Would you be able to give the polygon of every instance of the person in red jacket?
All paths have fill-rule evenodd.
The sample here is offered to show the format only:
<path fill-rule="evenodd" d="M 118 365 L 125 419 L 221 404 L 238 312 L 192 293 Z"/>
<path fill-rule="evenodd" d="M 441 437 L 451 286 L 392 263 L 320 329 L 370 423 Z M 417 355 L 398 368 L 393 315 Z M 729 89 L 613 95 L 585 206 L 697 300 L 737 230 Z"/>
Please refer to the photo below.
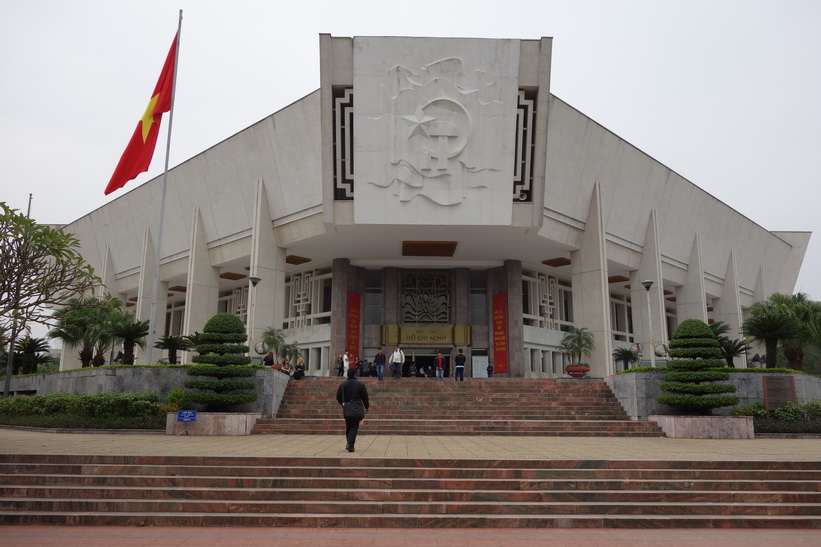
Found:
<path fill-rule="evenodd" d="M 436 376 L 436 380 L 441 382 L 444 381 L 445 359 L 440 350 L 434 360 L 434 364 Z"/>

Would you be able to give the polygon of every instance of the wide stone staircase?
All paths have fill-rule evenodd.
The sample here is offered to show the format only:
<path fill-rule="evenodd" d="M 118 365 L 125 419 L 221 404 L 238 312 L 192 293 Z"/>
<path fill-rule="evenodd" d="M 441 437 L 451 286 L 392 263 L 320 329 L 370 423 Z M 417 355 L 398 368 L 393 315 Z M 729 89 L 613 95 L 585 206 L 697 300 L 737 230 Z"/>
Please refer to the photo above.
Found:
<path fill-rule="evenodd" d="M 551 436 L 663 436 L 661 429 L 653 422 L 631 421 L 607 385 L 599 381 L 564 381 L 553 379 L 515 379 L 501 378 L 438 382 L 433 379 L 405 378 L 398 382 L 390 379 L 378 383 L 375 378 L 363 378 L 369 393 L 371 407 L 360 429 L 360 435 L 516 435 Z M 252 434 L 336 434 L 340 433 L 341 409 L 334 396 L 341 380 L 336 378 L 290 381 L 275 418 L 257 420 Z"/>
<path fill-rule="evenodd" d="M 821 528 L 821 462 L 746 462 L 587 460 L 479 460 L 465 459 L 317 458 L 178 456 L 0 455 L 0 525 L 232 526 L 377 527 L 710 528 Z"/>

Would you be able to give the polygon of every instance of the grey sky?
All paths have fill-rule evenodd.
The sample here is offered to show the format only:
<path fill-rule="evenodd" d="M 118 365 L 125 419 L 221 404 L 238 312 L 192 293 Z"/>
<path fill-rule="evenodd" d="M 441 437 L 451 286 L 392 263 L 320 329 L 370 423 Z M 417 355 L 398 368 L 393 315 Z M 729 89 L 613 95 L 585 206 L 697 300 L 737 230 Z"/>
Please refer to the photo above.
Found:
<path fill-rule="evenodd" d="M 554 37 L 551 92 L 768 230 L 814 231 L 796 288 L 821 301 L 821 214 L 817 209 L 821 138 L 821 2 L 789 0 L 687 1 L 425 1 L 390 4 L 383 1 L 311 2 L 229 1 L 92 1 L 0 0 L 0 104 L 4 105 L 0 133 L 0 200 L 25 212 L 29 193 L 33 193 L 32 216 L 42 223 L 69 223 L 162 173 L 167 115 L 150 171 L 106 198 L 102 192 L 149 98 L 176 29 L 178 9 L 184 10 L 170 166 L 174 166 L 319 88 L 319 32 L 339 36 L 382 35 L 524 38 Z"/>

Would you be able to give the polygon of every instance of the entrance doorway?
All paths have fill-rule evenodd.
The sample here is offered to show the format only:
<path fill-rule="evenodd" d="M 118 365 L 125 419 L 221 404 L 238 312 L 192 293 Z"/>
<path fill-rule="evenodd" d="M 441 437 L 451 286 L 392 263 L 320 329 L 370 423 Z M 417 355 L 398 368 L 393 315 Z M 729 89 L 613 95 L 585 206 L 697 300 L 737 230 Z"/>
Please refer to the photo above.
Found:
<path fill-rule="evenodd" d="M 434 366 L 434 362 L 437 352 L 441 351 L 445 359 L 445 376 L 447 377 L 450 372 L 450 364 L 453 348 L 449 346 L 440 348 L 403 348 L 406 358 L 405 366 L 403 370 L 403 376 L 410 376 L 435 378 Z"/>

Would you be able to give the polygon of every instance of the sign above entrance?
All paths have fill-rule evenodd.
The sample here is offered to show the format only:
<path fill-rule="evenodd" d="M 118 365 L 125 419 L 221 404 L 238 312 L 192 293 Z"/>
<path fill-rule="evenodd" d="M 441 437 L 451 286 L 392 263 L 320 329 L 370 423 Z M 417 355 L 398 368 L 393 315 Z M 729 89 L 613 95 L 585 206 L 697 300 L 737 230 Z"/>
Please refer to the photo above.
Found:
<path fill-rule="evenodd" d="M 445 327 L 400 327 L 400 344 L 428 344 L 453 345 L 453 329 Z"/>

